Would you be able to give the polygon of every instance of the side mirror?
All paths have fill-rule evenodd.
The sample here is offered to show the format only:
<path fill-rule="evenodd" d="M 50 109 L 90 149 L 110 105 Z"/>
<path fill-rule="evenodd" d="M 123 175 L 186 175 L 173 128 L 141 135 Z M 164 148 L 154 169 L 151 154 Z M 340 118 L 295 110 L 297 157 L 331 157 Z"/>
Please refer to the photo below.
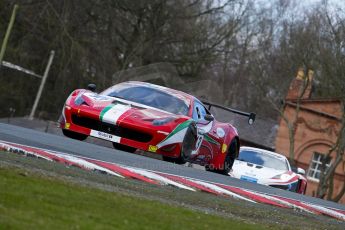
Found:
<path fill-rule="evenodd" d="M 305 170 L 301 168 L 297 168 L 297 174 L 304 175 L 305 175 Z"/>
<path fill-rule="evenodd" d="M 208 114 L 207 113 L 204 117 L 205 120 L 208 121 L 213 121 L 214 119 L 214 117 L 212 115 Z"/>
<path fill-rule="evenodd" d="M 94 84 L 88 84 L 87 89 L 93 92 L 97 91 L 96 90 L 96 85 Z"/>
<path fill-rule="evenodd" d="M 254 113 L 250 113 L 249 116 L 248 120 L 248 124 L 251 125 L 254 123 L 256 116 L 256 114 Z"/>

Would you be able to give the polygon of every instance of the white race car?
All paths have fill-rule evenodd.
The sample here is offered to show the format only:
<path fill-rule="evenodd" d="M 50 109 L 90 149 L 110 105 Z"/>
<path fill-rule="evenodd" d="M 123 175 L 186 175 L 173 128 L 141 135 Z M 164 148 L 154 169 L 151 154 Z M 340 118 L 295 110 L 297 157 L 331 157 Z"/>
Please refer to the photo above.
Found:
<path fill-rule="evenodd" d="M 286 157 L 280 154 L 273 152 L 257 148 L 249 147 L 241 147 L 238 159 L 235 160 L 233 167 L 229 175 L 236 178 L 247 181 L 266 185 L 303 194 L 305 194 L 306 189 L 307 185 L 307 179 L 303 176 L 305 173 L 305 169 L 297 168 L 296 172 L 293 171 Z"/>

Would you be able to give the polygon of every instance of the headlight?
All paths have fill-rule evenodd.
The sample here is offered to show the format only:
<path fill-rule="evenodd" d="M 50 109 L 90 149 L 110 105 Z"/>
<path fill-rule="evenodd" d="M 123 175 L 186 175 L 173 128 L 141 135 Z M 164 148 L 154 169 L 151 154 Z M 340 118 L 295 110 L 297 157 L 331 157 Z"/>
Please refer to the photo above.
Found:
<path fill-rule="evenodd" d="M 85 102 L 83 98 L 82 97 L 83 94 L 79 94 L 76 98 L 74 102 L 76 105 L 80 105 L 84 103 Z"/>
<path fill-rule="evenodd" d="M 272 179 L 276 179 L 287 180 L 289 177 L 290 176 L 284 173 L 283 174 L 279 174 L 271 178 Z"/>
<path fill-rule="evenodd" d="M 281 179 L 281 176 L 284 174 L 279 174 L 277 175 L 276 175 L 270 179 Z"/>
<path fill-rule="evenodd" d="M 152 121 L 152 124 L 156 126 L 158 126 L 166 124 L 174 120 L 174 118 L 172 117 L 167 117 L 169 118 L 156 119 Z"/>

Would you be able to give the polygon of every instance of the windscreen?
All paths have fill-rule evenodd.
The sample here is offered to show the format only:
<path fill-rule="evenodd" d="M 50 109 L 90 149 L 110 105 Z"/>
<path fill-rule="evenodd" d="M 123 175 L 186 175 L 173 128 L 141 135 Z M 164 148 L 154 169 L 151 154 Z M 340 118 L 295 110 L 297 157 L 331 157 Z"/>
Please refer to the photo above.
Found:
<path fill-rule="evenodd" d="M 166 111 L 175 114 L 184 115 L 188 115 L 188 107 L 186 103 L 182 100 L 170 94 L 164 92 L 158 89 L 153 88 L 145 86 L 141 86 L 126 84 L 120 84 L 112 87 L 108 89 L 101 93 L 101 94 L 113 97 L 115 97 L 131 101 Z"/>
<path fill-rule="evenodd" d="M 266 167 L 271 168 L 278 170 L 283 170 L 288 171 L 289 169 L 285 160 L 284 159 L 280 159 L 274 156 L 257 151 L 247 150 L 241 150 L 239 154 L 238 160 L 247 162 Z"/>

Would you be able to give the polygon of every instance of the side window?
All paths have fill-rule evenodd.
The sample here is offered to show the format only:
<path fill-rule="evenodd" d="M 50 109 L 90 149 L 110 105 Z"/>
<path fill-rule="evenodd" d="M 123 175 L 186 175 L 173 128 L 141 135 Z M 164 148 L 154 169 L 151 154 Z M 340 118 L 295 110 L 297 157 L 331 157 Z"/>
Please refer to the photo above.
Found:
<path fill-rule="evenodd" d="M 196 101 L 194 103 L 193 114 L 193 118 L 195 121 L 204 120 L 204 118 L 207 113 L 207 112 L 203 105 L 200 103 Z"/>
<path fill-rule="evenodd" d="M 319 152 L 314 152 L 313 156 L 311 160 L 311 165 L 310 163 L 307 176 L 310 180 L 311 179 L 318 181 L 320 178 L 322 162 L 324 160 L 325 156 L 325 154 L 317 153 Z M 328 158 L 326 164 L 326 168 L 329 168 L 331 164 L 331 158 Z"/>

